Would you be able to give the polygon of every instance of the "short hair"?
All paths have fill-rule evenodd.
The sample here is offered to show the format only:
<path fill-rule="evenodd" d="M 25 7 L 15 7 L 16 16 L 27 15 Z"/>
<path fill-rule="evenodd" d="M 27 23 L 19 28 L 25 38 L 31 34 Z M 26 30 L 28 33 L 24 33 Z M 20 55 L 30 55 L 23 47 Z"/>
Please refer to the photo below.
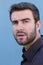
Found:
<path fill-rule="evenodd" d="M 10 9 L 10 13 L 9 11 L 10 15 L 10 21 L 11 19 L 11 14 L 15 11 L 25 10 L 28 9 L 32 11 L 34 19 L 35 19 L 35 23 L 36 22 L 39 20 L 40 20 L 39 10 L 38 9 L 34 4 L 27 2 L 21 2 L 19 3 L 13 4 Z"/>

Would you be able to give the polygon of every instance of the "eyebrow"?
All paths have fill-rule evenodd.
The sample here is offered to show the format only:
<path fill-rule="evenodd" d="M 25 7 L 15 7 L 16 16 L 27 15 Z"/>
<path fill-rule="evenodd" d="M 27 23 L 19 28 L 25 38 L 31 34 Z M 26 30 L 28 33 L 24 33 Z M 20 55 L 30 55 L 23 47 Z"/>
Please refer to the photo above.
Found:
<path fill-rule="evenodd" d="M 30 18 L 24 18 L 26 19 L 22 19 L 21 21 L 28 20 L 30 20 Z"/>
<path fill-rule="evenodd" d="M 20 21 L 30 20 L 30 18 L 25 18 L 23 19 L 20 20 L 19 18 Z M 12 22 L 17 22 L 19 20 L 15 20 Z"/>

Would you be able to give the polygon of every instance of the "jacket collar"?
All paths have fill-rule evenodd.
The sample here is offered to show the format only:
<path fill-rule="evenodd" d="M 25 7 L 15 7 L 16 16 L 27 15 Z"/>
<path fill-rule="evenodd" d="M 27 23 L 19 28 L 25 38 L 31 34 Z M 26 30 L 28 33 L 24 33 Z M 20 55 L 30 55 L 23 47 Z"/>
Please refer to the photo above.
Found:
<path fill-rule="evenodd" d="M 41 36 L 42 37 L 38 39 L 28 50 L 29 51 L 25 51 L 24 47 L 23 50 L 23 56 L 22 54 L 23 58 L 25 58 L 30 62 L 31 62 L 34 56 L 43 45 L 41 42 L 42 42 L 43 37 Z"/>

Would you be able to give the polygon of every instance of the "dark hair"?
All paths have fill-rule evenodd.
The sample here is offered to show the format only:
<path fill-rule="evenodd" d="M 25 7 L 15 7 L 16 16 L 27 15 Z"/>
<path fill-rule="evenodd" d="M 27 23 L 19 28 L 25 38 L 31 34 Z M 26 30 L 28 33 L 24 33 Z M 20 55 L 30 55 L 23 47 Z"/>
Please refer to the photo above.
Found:
<path fill-rule="evenodd" d="M 26 2 L 20 2 L 22 3 L 13 4 L 10 9 L 10 21 L 11 19 L 11 15 L 14 11 L 18 11 L 28 9 L 30 9 L 32 12 L 36 23 L 39 19 L 40 20 L 39 10 L 38 9 L 34 4 Z"/>

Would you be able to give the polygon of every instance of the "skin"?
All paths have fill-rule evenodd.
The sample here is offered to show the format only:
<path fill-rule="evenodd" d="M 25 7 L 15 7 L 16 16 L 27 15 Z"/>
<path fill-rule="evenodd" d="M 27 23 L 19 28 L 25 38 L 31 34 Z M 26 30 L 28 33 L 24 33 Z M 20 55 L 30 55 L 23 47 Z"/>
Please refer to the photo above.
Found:
<path fill-rule="evenodd" d="M 36 24 L 35 22 L 32 11 L 28 9 L 27 10 L 15 11 L 11 14 L 12 28 L 14 37 L 18 43 L 19 44 L 24 46 L 27 51 L 30 47 L 40 36 L 39 29 L 40 31 L 40 22 L 39 20 Z"/>

